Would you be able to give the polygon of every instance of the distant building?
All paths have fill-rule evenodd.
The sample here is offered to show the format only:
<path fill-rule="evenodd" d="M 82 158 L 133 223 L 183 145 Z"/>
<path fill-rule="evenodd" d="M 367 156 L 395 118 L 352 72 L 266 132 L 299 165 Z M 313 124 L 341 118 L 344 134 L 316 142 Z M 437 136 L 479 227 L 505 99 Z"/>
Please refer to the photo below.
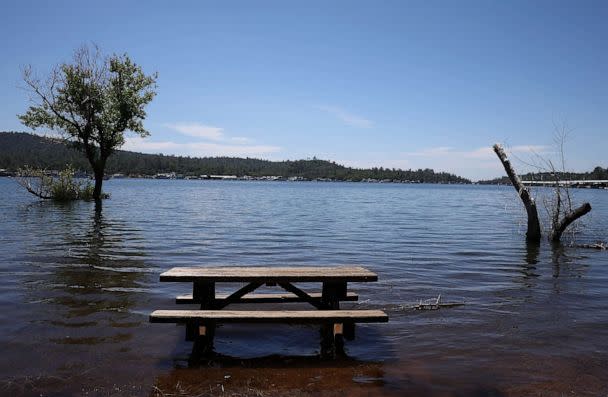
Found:
<path fill-rule="evenodd" d="M 209 175 L 209 179 L 220 180 L 236 180 L 238 179 L 236 175 Z"/>
<path fill-rule="evenodd" d="M 175 172 L 170 172 L 172 173 L 160 173 L 156 174 L 154 178 L 157 179 L 176 179 L 176 175 Z"/>

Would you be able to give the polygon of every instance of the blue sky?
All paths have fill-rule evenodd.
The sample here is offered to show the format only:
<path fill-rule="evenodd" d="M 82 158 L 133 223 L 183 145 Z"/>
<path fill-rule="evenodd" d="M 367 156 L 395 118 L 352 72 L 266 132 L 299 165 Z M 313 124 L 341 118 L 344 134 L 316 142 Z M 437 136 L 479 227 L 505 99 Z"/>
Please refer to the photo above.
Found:
<path fill-rule="evenodd" d="M 474 1 L 270 1 L 174 2 L 164 1 L 40 2 L 3 0 L 0 15 L 0 130 L 26 130 L 15 117 L 27 108 L 27 95 L 20 87 L 20 67 L 29 63 L 42 74 L 58 63 L 69 60 L 75 48 L 94 41 L 105 53 L 126 52 L 148 72 L 159 72 L 158 95 L 148 109 L 146 125 L 152 136 L 145 140 L 130 138 L 124 149 L 148 152 L 199 156 L 220 155 L 250 156 L 276 160 L 319 157 L 358 167 L 434 168 L 476 179 L 502 175 L 501 166 L 489 148 L 494 142 L 506 143 L 517 156 L 526 159 L 533 152 L 552 157 L 554 123 L 566 122 L 573 131 L 567 141 L 567 167 L 584 171 L 598 165 L 606 166 L 608 111 L 608 7 L 607 1 Z"/>

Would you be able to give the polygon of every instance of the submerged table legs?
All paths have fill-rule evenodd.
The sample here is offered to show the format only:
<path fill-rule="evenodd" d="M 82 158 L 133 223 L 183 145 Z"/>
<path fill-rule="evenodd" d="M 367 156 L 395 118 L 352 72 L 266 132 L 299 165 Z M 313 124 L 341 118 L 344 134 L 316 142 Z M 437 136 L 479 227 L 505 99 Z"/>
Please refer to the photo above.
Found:
<path fill-rule="evenodd" d="M 192 357 L 197 357 L 207 355 L 213 351 L 213 341 L 215 334 L 216 323 L 212 321 L 207 321 L 203 322 L 191 322 L 186 325 L 186 340 L 194 342 L 192 353 Z M 216 305 L 215 294 L 215 282 L 194 282 L 193 291 L 193 300 L 201 303 L 200 310 L 214 310 Z"/>
<path fill-rule="evenodd" d="M 354 339 L 355 324 L 351 322 L 333 323 L 321 324 L 320 330 L 321 344 L 321 357 L 331 358 L 344 355 L 344 339 L 350 340 Z M 189 321 L 186 326 L 186 340 L 194 342 L 191 358 L 194 361 L 212 355 L 216 325 L 215 321 L 207 320 L 203 321 Z M 192 300 L 200 303 L 200 310 L 218 310 L 226 306 L 233 300 L 237 300 L 247 293 L 259 287 L 261 283 L 252 283 L 231 295 L 227 303 L 216 299 L 215 282 L 194 282 Z M 322 310 L 340 310 L 340 300 L 345 300 L 347 296 L 347 283 L 340 281 L 328 281 L 323 283 L 320 301 L 316 301 L 314 306 Z M 311 304 L 314 302 L 309 295 L 287 283 L 282 283 L 281 286 Z M 299 295 L 307 295 L 305 297 Z"/>
<path fill-rule="evenodd" d="M 344 341 L 343 337 L 344 331 L 344 324 L 331 324 L 323 324 L 320 329 L 321 343 L 321 356 L 330 358 L 345 354 L 344 351 Z M 322 287 L 321 310 L 338 310 L 340 307 L 340 300 L 346 299 L 347 291 L 347 282 L 324 282 Z"/>

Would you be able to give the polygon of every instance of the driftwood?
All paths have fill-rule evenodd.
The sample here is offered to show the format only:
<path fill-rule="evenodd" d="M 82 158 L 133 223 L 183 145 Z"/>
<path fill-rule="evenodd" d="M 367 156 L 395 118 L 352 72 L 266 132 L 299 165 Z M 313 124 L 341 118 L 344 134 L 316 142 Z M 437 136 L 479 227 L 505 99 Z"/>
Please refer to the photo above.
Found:
<path fill-rule="evenodd" d="M 465 304 L 464 302 L 444 302 L 446 303 L 441 302 L 441 294 L 436 299 L 420 300 L 417 304 L 405 306 L 401 306 L 401 309 L 426 310 L 438 310 L 441 308 L 447 308 L 461 306 Z"/>
<path fill-rule="evenodd" d="M 536 203 L 530 194 L 529 190 L 525 187 L 513 168 L 502 146 L 496 143 L 493 148 L 501 162 L 511 182 L 525 206 L 528 218 L 528 225 L 526 235 L 527 241 L 534 242 L 539 242 L 541 238 L 541 230 Z"/>
<path fill-rule="evenodd" d="M 599 242 L 592 244 L 584 244 L 578 245 L 578 247 L 583 248 L 588 248 L 602 250 L 608 250 L 608 244 L 600 241 L 601 242 Z"/>

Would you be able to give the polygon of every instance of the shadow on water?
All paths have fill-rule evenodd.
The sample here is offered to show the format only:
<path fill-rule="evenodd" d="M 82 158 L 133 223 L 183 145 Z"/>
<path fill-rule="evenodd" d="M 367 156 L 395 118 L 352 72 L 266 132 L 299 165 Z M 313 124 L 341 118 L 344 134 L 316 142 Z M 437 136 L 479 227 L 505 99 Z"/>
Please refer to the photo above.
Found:
<path fill-rule="evenodd" d="M 385 334 L 387 330 L 378 325 L 357 327 L 355 341 L 347 342 L 344 353 L 331 357 L 321 355 L 273 354 L 269 356 L 247 357 L 252 354 L 285 348 L 289 344 L 289 351 L 309 351 L 314 344 L 319 342 L 317 327 L 263 326 L 252 327 L 231 324 L 218 330 L 219 348 L 203 357 L 193 357 L 192 352 L 186 353 L 192 342 L 179 342 L 172 354 L 174 366 L 156 377 L 151 394 L 155 396 L 218 395 L 239 396 L 243 395 L 266 396 L 307 396 L 311 395 L 342 396 L 504 396 L 503 392 L 492 385 L 493 379 L 487 379 L 483 376 L 468 376 L 455 383 L 454 374 L 458 369 L 447 371 L 428 370 L 426 365 L 415 359 L 404 361 L 396 354 L 395 340 Z M 381 360 L 368 359 L 377 355 L 380 350 L 385 358 Z"/>

